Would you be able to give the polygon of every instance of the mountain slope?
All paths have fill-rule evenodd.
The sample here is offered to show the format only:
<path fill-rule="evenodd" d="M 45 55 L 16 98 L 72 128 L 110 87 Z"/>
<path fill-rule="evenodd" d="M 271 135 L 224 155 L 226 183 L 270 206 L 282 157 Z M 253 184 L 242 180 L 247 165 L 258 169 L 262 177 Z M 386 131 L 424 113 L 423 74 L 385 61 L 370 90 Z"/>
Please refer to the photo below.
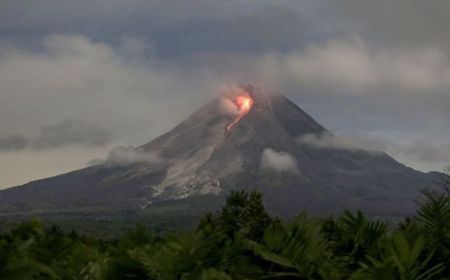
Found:
<path fill-rule="evenodd" d="M 434 184 L 437 174 L 418 172 L 399 163 L 385 153 L 353 149 L 319 148 L 299 143 L 299 138 L 306 135 L 331 134 L 296 105 L 282 95 L 266 95 L 253 86 L 245 86 L 239 91 L 218 97 L 198 110 L 173 129 L 150 142 L 135 149 L 136 154 L 151 155 L 154 160 L 119 163 L 108 162 L 51 178 L 32 182 L 22 186 L 0 191 L 0 210 L 4 213 L 35 211 L 81 211 L 89 208 L 94 213 L 100 209 L 124 211 L 131 209 L 138 212 L 169 202 L 173 204 L 195 201 L 191 206 L 201 212 L 210 209 L 210 201 L 220 201 L 227 192 L 233 189 L 259 189 L 265 194 L 266 205 L 271 212 L 287 218 L 303 210 L 318 214 L 327 214 L 339 212 L 346 208 L 363 210 L 372 215 L 391 216 L 402 216 L 413 212 L 419 189 Z M 240 110 L 237 97 L 243 95 L 248 99 L 248 110 Z M 226 128 L 235 123 L 231 130 Z"/>

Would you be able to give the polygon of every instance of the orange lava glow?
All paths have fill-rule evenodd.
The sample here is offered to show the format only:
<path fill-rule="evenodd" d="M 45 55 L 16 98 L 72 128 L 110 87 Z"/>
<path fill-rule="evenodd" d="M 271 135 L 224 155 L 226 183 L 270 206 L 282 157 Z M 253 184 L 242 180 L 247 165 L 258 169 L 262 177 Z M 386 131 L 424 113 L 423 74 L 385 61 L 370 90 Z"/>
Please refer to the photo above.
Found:
<path fill-rule="evenodd" d="M 227 126 L 227 131 L 231 130 L 250 110 L 252 107 L 254 102 L 250 96 L 240 95 L 238 96 L 237 96 L 233 102 L 236 106 L 237 107 L 238 115 L 234 120 L 234 121 Z"/>

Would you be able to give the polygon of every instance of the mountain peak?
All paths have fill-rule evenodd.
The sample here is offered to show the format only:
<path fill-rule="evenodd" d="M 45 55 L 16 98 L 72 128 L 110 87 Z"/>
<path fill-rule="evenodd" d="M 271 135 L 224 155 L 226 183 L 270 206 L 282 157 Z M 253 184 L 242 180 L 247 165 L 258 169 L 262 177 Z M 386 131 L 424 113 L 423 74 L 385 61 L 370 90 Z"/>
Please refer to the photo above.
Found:
<path fill-rule="evenodd" d="M 386 215 L 411 213 L 414 209 L 414 200 L 420 188 L 436 179 L 433 174 L 425 174 L 406 167 L 385 154 L 374 154 L 366 151 L 334 148 L 326 149 L 300 144 L 298 139 L 304 135 L 330 133 L 293 102 L 281 94 L 268 93 L 253 85 L 241 85 L 221 94 L 199 109 L 171 130 L 146 144 L 136 148 L 136 152 L 149 153 L 156 162 L 129 162 L 125 165 L 115 166 L 104 164 L 79 170 L 52 178 L 41 180 L 0 192 L 0 204 L 17 211 L 67 208 L 100 207 L 112 208 L 121 207 L 133 207 L 150 208 L 159 203 L 201 197 L 222 196 L 232 189 L 258 189 L 266 195 L 268 209 L 282 216 L 288 216 L 306 209 L 314 213 L 336 213 L 345 208 L 365 210 L 369 214 Z"/>
<path fill-rule="evenodd" d="M 248 118 L 257 121 L 267 120 L 269 118 L 275 118 L 280 125 L 293 137 L 299 137 L 308 134 L 320 134 L 328 131 L 318 123 L 310 116 L 298 106 L 283 95 L 276 93 L 267 93 L 262 91 L 259 87 L 249 84 L 245 85 L 241 85 L 236 89 L 222 95 L 222 98 L 231 100 L 236 105 L 236 109 L 239 113 L 239 105 L 237 101 L 243 96 L 251 99 L 251 108 L 242 116 L 237 120 L 239 121 L 244 118 L 245 115 L 249 114 Z"/>

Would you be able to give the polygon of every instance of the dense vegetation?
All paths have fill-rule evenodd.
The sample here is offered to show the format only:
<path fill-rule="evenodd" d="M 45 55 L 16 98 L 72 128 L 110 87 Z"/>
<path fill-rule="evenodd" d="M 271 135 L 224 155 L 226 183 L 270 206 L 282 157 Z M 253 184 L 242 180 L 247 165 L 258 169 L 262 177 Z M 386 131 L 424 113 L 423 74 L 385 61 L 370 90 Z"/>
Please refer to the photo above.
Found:
<path fill-rule="evenodd" d="M 55 226 L 48 228 L 35 220 L 21 224 L 0 237 L 0 279 L 225 279 L 430 279 L 447 279 L 450 275 L 450 196 L 446 193 L 425 193 L 416 216 L 408 218 L 390 230 L 385 222 L 370 220 L 360 212 L 352 213 L 346 210 L 340 217 L 312 218 L 303 213 L 287 224 L 269 216 L 262 205 L 262 197 L 258 192 L 232 192 L 220 213 L 206 215 L 195 230 L 159 236 L 140 226 L 117 240 L 104 240 L 79 236 L 74 232 L 68 233 Z"/>

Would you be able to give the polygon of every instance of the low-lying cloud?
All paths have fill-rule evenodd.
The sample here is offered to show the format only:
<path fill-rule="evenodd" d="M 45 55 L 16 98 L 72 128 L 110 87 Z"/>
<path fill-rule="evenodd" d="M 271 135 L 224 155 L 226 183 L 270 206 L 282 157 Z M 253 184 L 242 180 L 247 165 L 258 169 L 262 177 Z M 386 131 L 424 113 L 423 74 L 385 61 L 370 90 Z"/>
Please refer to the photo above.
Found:
<path fill-rule="evenodd" d="M 41 129 L 37 138 L 33 139 L 20 135 L 14 135 L 6 137 L 0 139 L 0 150 L 8 151 L 12 151 L 24 149 L 36 149 L 41 150 L 58 148 L 67 145 L 76 145 L 97 147 L 98 146 L 104 146 L 110 142 L 112 137 L 111 133 L 107 132 L 102 129 L 79 120 L 67 120 L 50 126 L 45 126 Z"/>
<path fill-rule="evenodd" d="M 98 147 L 75 145 L 67 145 L 52 149 L 23 149 L 11 151 L 4 150 L 0 150 L 0 189 L 19 185 L 42 178 L 54 176 L 82 168 L 86 167 L 88 159 L 95 158 L 104 158 L 105 156 L 112 147 L 108 145 L 103 147 Z"/>
<path fill-rule="evenodd" d="M 362 150 L 365 150 L 372 153 L 377 153 L 386 152 L 407 165 L 419 165 L 425 170 L 442 170 L 442 166 L 450 166 L 450 143 L 445 144 L 434 143 L 421 141 L 407 142 L 400 143 L 385 139 L 379 138 L 363 133 L 345 133 L 337 135 L 333 135 L 328 132 L 323 134 L 310 134 L 300 137 L 297 142 L 301 145 L 308 145 L 315 148 L 322 149 Z"/>
<path fill-rule="evenodd" d="M 294 158 L 289 154 L 285 152 L 277 152 L 271 149 L 265 149 L 262 154 L 261 161 L 261 168 L 266 169 L 271 169 L 280 172 L 286 171 L 296 173 L 298 172 L 297 164 Z"/>
<path fill-rule="evenodd" d="M 107 165 L 120 166 L 124 165 L 128 165 L 136 163 L 146 163 L 153 164 L 160 163 L 161 159 L 153 153 L 148 152 L 138 148 L 129 146 L 130 147 L 120 146 L 116 147 L 110 151 L 106 159 L 103 163 Z"/>
<path fill-rule="evenodd" d="M 377 139 L 361 133 L 349 134 L 334 135 L 330 133 L 325 133 L 321 134 L 311 134 L 305 135 L 299 138 L 298 141 L 299 144 L 307 145 L 318 148 L 327 149 L 336 149 L 353 150 L 362 149 L 374 152 L 381 152 L 387 148 L 386 141 L 381 139 Z"/>
<path fill-rule="evenodd" d="M 404 148 L 404 153 L 415 159 L 420 161 L 433 162 L 446 162 L 450 165 L 450 143 L 446 144 L 432 144 L 420 142 L 416 142 L 408 145 Z"/>

